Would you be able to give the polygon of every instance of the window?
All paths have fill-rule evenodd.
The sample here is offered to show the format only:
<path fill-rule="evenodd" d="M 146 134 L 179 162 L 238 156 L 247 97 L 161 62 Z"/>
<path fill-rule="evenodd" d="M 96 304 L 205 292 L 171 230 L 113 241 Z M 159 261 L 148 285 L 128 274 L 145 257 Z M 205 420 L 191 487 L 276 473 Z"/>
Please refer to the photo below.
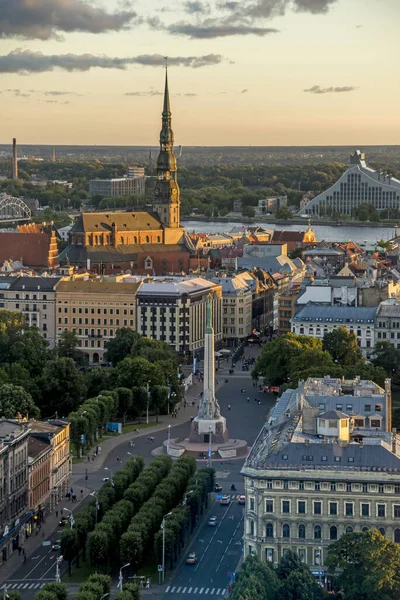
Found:
<path fill-rule="evenodd" d="M 381 527 L 382 528 L 378 528 L 378 531 L 382 534 L 380 535 L 385 536 L 385 529 Z"/>
<path fill-rule="evenodd" d="M 354 513 L 353 508 L 353 503 L 347 503 L 346 501 L 345 506 L 345 515 L 348 516 L 353 516 Z"/>
<path fill-rule="evenodd" d="M 266 505 L 265 512 L 268 513 L 273 513 L 273 500 L 266 500 Z"/>
<path fill-rule="evenodd" d="M 314 539 L 317 540 L 321 540 L 321 534 L 322 536 L 321 527 L 320 525 L 315 525 L 314 528 Z"/>
<path fill-rule="evenodd" d="M 313 511 L 315 515 L 321 515 L 322 513 L 322 502 L 320 501 L 314 501 L 314 506 Z"/>
<path fill-rule="evenodd" d="M 386 517 L 386 505 L 384 504 L 378 504 L 377 507 L 377 517 Z"/>
<path fill-rule="evenodd" d="M 370 404 L 366 404 L 365 406 L 365 410 L 366 412 L 370 412 L 371 410 L 371 406 Z"/>
<path fill-rule="evenodd" d="M 320 490 L 320 482 L 315 482 L 315 490 L 318 491 Z"/>
<path fill-rule="evenodd" d="M 335 526 L 331 526 L 330 529 L 330 540 L 337 540 L 337 534 L 338 536 L 337 527 Z"/>
<path fill-rule="evenodd" d="M 253 520 L 249 520 L 249 531 L 250 535 L 254 536 L 254 522 Z"/>
<path fill-rule="evenodd" d="M 349 526 L 347 526 L 345 532 L 346 534 L 353 533 L 353 527 Z"/>
<path fill-rule="evenodd" d="M 290 525 L 288 524 L 284 524 L 282 528 L 282 537 L 285 538 L 290 538 Z"/>
<path fill-rule="evenodd" d="M 366 526 L 362 528 L 362 532 L 366 532 L 370 529 Z"/>
<path fill-rule="evenodd" d="M 283 514 L 287 514 L 290 513 L 290 501 L 286 500 L 283 500 L 282 503 L 282 512 Z"/>
<path fill-rule="evenodd" d="M 304 490 L 304 481 L 300 481 L 299 484 L 299 488 L 300 490 Z"/>
<path fill-rule="evenodd" d="M 351 483 L 347 483 L 346 486 L 346 491 L 351 492 L 352 490 L 352 485 Z"/>
<path fill-rule="evenodd" d="M 250 498 L 250 510 L 253 511 L 255 510 L 255 500 L 254 498 Z"/>
<path fill-rule="evenodd" d="M 330 502 L 329 505 L 329 514 L 335 516 L 338 514 L 337 511 L 337 502 Z"/>
<path fill-rule="evenodd" d="M 343 407 L 343 405 L 341 404 L 336 404 L 336 410 L 337 410 L 341 411 Z"/>
<path fill-rule="evenodd" d="M 346 404 L 346 410 L 348 411 L 352 411 L 353 409 L 353 404 Z"/>
<path fill-rule="evenodd" d="M 271 523 L 267 523 L 266 528 L 266 537 L 268 538 L 272 538 L 274 537 L 273 528 L 273 524 Z"/>
<path fill-rule="evenodd" d="M 354 418 L 354 423 L 355 427 L 364 427 L 364 418 L 356 418 L 355 420 Z"/>
<path fill-rule="evenodd" d="M 306 529 L 304 524 L 300 524 L 298 528 L 298 535 L 299 539 L 305 539 L 306 535 Z"/>
<path fill-rule="evenodd" d="M 298 551 L 298 555 L 301 562 L 305 563 L 306 561 L 306 550 L 300 548 Z"/>
<path fill-rule="evenodd" d="M 283 484 L 283 488 L 286 489 L 288 489 L 289 485 L 288 487 L 288 481 L 286 480 L 284 480 Z"/>
<path fill-rule="evenodd" d="M 376 404 L 375 407 L 375 412 L 381 412 L 382 410 L 382 404 Z"/>
<path fill-rule="evenodd" d="M 400 518 L 400 506 L 399 504 L 395 504 L 394 506 L 393 504 L 393 514 L 394 518 Z"/>
<path fill-rule="evenodd" d="M 380 484 L 379 487 L 378 491 L 380 492 L 378 493 L 384 493 L 384 485 Z"/>
<path fill-rule="evenodd" d="M 396 528 L 394 532 L 394 542 L 399 544 L 400 542 L 400 529 Z"/>
<path fill-rule="evenodd" d="M 272 489 L 272 480 L 267 480 L 267 489 Z"/>
<path fill-rule="evenodd" d="M 396 494 L 400 494 L 400 484 L 396 484 L 395 487 L 395 492 Z"/>
<path fill-rule="evenodd" d="M 361 506 L 361 516 L 365 517 L 369 517 L 370 515 L 370 505 L 366 503 L 362 503 Z"/>
<path fill-rule="evenodd" d="M 306 502 L 304 501 L 298 501 L 298 514 L 306 514 Z"/>
<path fill-rule="evenodd" d="M 371 427 L 374 428 L 379 429 L 381 425 L 381 423 L 380 419 L 371 419 Z"/>
<path fill-rule="evenodd" d="M 368 484 L 362 484 L 362 491 L 364 492 L 368 492 Z"/>

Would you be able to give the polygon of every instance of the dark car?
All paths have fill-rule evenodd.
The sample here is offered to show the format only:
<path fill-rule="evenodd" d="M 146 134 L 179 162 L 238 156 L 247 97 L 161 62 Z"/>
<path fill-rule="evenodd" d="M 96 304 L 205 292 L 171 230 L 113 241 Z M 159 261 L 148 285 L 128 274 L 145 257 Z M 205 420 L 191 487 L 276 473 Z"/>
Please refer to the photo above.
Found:
<path fill-rule="evenodd" d="M 67 524 L 69 519 L 66 517 L 64 516 L 60 519 L 59 524 L 61 526 L 65 526 Z"/>
<path fill-rule="evenodd" d="M 221 492 L 222 490 L 222 486 L 220 484 L 216 483 L 215 486 L 215 492 Z"/>

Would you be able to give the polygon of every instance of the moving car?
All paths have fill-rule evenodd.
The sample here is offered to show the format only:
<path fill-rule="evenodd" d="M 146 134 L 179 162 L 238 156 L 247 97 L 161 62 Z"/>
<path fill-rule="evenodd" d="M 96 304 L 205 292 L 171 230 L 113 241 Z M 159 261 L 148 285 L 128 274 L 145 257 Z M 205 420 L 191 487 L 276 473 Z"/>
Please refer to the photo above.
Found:
<path fill-rule="evenodd" d="M 230 496 L 223 496 L 220 500 L 220 505 L 225 506 L 230 504 Z"/>
<path fill-rule="evenodd" d="M 60 542 L 60 540 L 57 541 L 57 542 L 52 545 L 52 551 L 59 551 L 61 547 Z"/>
<path fill-rule="evenodd" d="M 238 504 L 243 505 L 245 505 L 246 501 L 246 496 L 244 495 L 240 495 L 238 499 Z"/>
<path fill-rule="evenodd" d="M 220 484 L 216 483 L 215 486 L 215 492 L 221 492 L 222 490 L 222 486 Z"/>
<path fill-rule="evenodd" d="M 185 563 L 190 565 L 192 564 L 196 564 L 197 562 L 197 557 L 195 553 L 190 553 L 187 558 Z"/>
<path fill-rule="evenodd" d="M 208 526 L 215 527 L 217 524 L 217 517 L 213 516 L 208 519 Z"/>
<path fill-rule="evenodd" d="M 65 526 L 67 524 L 69 519 L 66 517 L 64 516 L 60 519 L 59 524 L 61 526 Z"/>

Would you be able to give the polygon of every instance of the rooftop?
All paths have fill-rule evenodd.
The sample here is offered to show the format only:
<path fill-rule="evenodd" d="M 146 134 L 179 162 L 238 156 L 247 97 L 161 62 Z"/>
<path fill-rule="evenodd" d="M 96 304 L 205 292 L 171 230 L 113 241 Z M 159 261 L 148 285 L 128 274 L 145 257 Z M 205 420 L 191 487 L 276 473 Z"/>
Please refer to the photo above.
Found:
<path fill-rule="evenodd" d="M 338 306 L 322 306 L 317 304 L 309 303 L 303 308 L 291 319 L 293 323 L 309 321 L 314 322 L 333 322 L 344 325 L 348 323 L 358 323 L 362 324 L 367 323 L 373 324 L 376 316 L 377 307 L 360 307 Z"/>
<path fill-rule="evenodd" d="M 216 287 L 216 283 L 200 277 L 190 279 L 180 278 L 166 277 L 164 278 L 154 278 L 144 281 L 137 293 L 137 297 L 149 295 L 172 296 L 179 296 L 185 293 L 190 294 L 196 292 L 206 291 Z"/>

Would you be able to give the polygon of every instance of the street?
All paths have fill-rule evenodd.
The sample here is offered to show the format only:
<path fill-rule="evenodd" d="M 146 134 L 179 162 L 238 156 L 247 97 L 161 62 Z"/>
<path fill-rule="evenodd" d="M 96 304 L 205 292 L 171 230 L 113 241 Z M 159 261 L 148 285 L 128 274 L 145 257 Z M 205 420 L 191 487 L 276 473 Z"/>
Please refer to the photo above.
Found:
<path fill-rule="evenodd" d="M 213 461 L 217 473 L 216 480 L 222 485 L 223 493 L 230 494 L 230 486 L 233 482 L 236 487 L 231 504 L 227 507 L 220 506 L 218 501 L 212 504 L 196 532 L 194 537 L 172 579 L 166 574 L 165 587 L 160 587 L 156 597 L 164 598 L 180 595 L 183 600 L 194 595 L 212 595 L 219 597 L 229 585 L 231 573 L 234 572 L 240 558 L 242 549 L 241 545 L 244 507 L 237 504 L 237 495 L 244 493 L 244 485 L 240 471 L 244 460 Z M 253 386 L 249 372 L 236 371 L 234 375 L 218 374 L 220 385 L 217 392 L 222 414 L 226 417 L 230 438 L 246 439 L 250 447 L 259 432 L 275 399 L 273 395 L 259 393 Z M 7 588 L 20 591 L 24 600 L 31 600 L 36 592 L 48 581 L 55 581 L 56 563 L 56 556 L 60 553 L 51 551 L 51 544 L 61 538 L 62 527 L 58 527 L 51 537 L 45 537 L 40 548 L 28 558 L 26 564 L 22 564 L 7 582 Z M 123 461 L 129 458 L 128 452 L 143 456 L 147 465 L 153 458 L 151 452 L 162 444 L 166 437 L 166 430 L 152 434 L 154 441 L 149 441 L 146 435 L 137 438 L 132 434 L 135 444 L 134 450 L 124 441 L 109 454 L 102 469 L 95 471 L 95 464 L 88 463 L 88 481 L 83 475 L 78 478 L 72 476 L 72 484 L 77 493 L 84 486 L 95 492 L 103 485 L 103 478 L 109 476 L 120 468 L 117 457 Z M 171 423 L 171 437 L 187 438 L 190 430 L 189 422 L 174 427 L 174 418 L 162 415 L 161 419 L 166 427 Z M 195 566 L 184 565 L 184 561 L 189 551 L 196 553 L 199 559 Z M 209 527 L 206 520 L 210 516 L 218 517 L 218 527 Z M 74 510 L 74 504 L 65 500 L 64 507 L 70 510 Z M 154 572 L 153 585 L 158 581 L 158 574 Z M 198 461 L 199 468 L 205 465 L 205 461 Z M 239 393 L 242 388 L 246 390 L 245 394 Z M 202 386 L 197 383 L 198 393 Z M 65 561 L 62 566 L 64 571 L 66 567 Z M 230 403 L 232 410 L 227 410 Z M 0 591 L 5 588 L 2 584 Z"/>

